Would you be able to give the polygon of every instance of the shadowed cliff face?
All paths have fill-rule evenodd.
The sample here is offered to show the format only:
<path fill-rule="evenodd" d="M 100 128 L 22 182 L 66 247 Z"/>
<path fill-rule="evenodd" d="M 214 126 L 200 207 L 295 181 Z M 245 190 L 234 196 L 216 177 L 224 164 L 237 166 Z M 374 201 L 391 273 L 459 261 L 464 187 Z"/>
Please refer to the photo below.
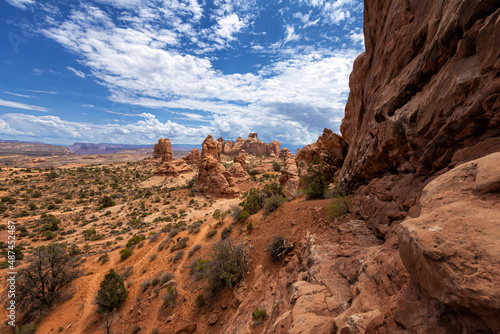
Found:
<path fill-rule="evenodd" d="M 424 1 L 420 0 L 386 1 L 365 1 L 364 28 L 366 51 L 358 57 L 354 64 L 350 79 L 350 92 L 341 129 L 343 137 L 349 142 L 349 150 L 339 177 L 361 196 L 364 210 L 361 214 L 382 238 L 392 224 L 401 222 L 404 217 L 418 213 L 418 198 L 425 184 L 436 175 L 443 173 L 457 165 L 500 150 L 500 20 L 500 2 L 493 0 Z"/>
<path fill-rule="evenodd" d="M 366 51 L 356 59 L 350 79 L 350 93 L 341 131 L 351 147 L 340 175 L 352 185 L 357 185 L 386 174 L 414 174 L 418 176 L 427 176 L 462 162 L 472 160 L 500 149 L 500 20 L 500 2 L 493 0 L 472 0 L 426 1 L 419 0 L 387 1 L 378 0 L 365 2 L 364 28 Z"/>

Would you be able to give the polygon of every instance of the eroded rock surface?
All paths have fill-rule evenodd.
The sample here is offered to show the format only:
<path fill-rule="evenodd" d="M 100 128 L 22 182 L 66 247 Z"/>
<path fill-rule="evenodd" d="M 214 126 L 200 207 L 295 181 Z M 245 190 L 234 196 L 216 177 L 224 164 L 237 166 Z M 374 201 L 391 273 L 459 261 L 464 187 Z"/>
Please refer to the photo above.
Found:
<path fill-rule="evenodd" d="M 222 144 L 214 139 L 210 134 L 204 141 L 202 145 L 201 164 L 200 162 L 198 177 L 194 186 L 194 190 L 201 193 L 207 193 L 224 196 L 234 196 L 238 193 L 234 186 L 234 182 L 232 177 L 221 162 Z"/>
<path fill-rule="evenodd" d="M 421 213 L 419 217 L 405 220 L 399 227 L 400 251 L 401 257 L 411 276 L 430 296 L 458 311 L 465 310 L 476 314 L 483 318 L 493 332 L 500 331 L 500 261 L 500 248 L 498 242 L 500 238 L 500 172 L 499 168 L 500 152 L 461 165 L 435 179 L 424 188 L 421 199 Z"/>
<path fill-rule="evenodd" d="M 152 155 L 156 158 L 161 158 L 162 163 L 174 160 L 172 148 L 170 140 L 167 138 L 160 138 L 158 142 L 154 146 L 154 155 Z"/>
<path fill-rule="evenodd" d="M 197 149 L 194 149 L 186 156 L 182 158 L 188 163 L 191 164 L 200 164 L 201 162 L 201 158 L 199 149 L 195 148 Z"/>

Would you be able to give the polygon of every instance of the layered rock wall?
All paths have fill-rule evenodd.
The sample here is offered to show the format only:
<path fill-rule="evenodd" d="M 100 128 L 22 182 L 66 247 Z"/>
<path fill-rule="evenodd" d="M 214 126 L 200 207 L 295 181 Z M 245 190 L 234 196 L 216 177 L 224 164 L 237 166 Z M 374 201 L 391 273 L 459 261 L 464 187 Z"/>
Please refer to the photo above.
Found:
<path fill-rule="evenodd" d="M 500 2 L 492 0 L 479 0 L 423 1 L 419 0 L 393 1 L 365 1 L 364 14 L 364 28 L 366 51 L 356 59 L 350 78 L 350 92 L 341 129 L 342 135 L 349 143 L 349 150 L 339 177 L 362 197 L 362 215 L 371 221 L 373 228 L 383 237 L 391 224 L 400 222 L 408 215 L 418 214 L 418 198 L 427 181 L 438 173 L 442 173 L 459 164 L 500 150 L 500 19 Z"/>

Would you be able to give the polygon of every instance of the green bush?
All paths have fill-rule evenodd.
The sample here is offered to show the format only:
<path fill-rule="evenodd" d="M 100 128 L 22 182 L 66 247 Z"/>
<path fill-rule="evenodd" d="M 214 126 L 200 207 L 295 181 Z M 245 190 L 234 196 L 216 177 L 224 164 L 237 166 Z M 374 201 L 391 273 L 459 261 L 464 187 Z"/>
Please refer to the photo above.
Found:
<path fill-rule="evenodd" d="M 253 229 L 253 223 L 250 221 L 247 225 L 246 227 L 248 232 L 251 232 Z"/>
<path fill-rule="evenodd" d="M 282 166 L 281 164 L 277 162 L 273 162 L 273 169 L 276 173 L 277 172 L 281 171 Z"/>
<path fill-rule="evenodd" d="M 226 239 L 214 244 L 208 260 L 208 265 L 205 272 L 205 276 L 207 279 L 210 287 L 213 292 L 217 292 L 224 287 L 232 288 L 243 276 L 247 269 L 247 263 L 246 254 L 242 246 L 234 246 L 230 239 Z"/>
<path fill-rule="evenodd" d="M 127 259 L 132 255 L 132 251 L 130 249 L 126 248 L 125 248 L 121 250 L 120 251 L 120 260 L 123 261 Z"/>
<path fill-rule="evenodd" d="M 16 332 L 16 334 L 35 334 L 36 332 L 37 326 L 33 324 L 26 324 L 28 325 L 20 326 Z"/>
<path fill-rule="evenodd" d="M 203 306 L 205 303 L 204 296 L 201 294 L 200 294 L 196 297 L 195 302 L 195 304 L 199 307 Z"/>
<path fill-rule="evenodd" d="M 321 162 L 317 164 L 311 164 L 308 166 L 306 175 L 302 175 L 300 179 L 300 183 L 304 186 L 304 192 L 307 196 L 307 199 L 314 199 L 323 198 L 325 193 L 328 188 L 328 185 L 330 181 L 328 174 L 326 171 L 325 164 Z"/>
<path fill-rule="evenodd" d="M 208 266 L 208 260 L 204 259 L 198 257 L 192 260 L 189 267 L 190 267 L 191 275 L 197 280 L 203 278 L 205 274 L 207 266 Z"/>
<path fill-rule="evenodd" d="M 109 196 L 105 196 L 101 198 L 99 202 L 100 208 L 101 209 L 111 207 L 115 205 L 116 204 Z"/>
<path fill-rule="evenodd" d="M 123 279 L 112 268 L 109 273 L 105 275 L 103 280 L 100 285 L 100 288 L 97 295 L 96 302 L 98 306 L 98 313 L 109 313 L 120 307 L 125 301 L 128 295 L 128 292 L 125 288 Z"/>
<path fill-rule="evenodd" d="M 146 239 L 147 238 L 143 235 L 135 235 L 130 239 L 129 239 L 126 245 L 127 248 L 129 248 L 137 244 Z"/>
<path fill-rule="evenodd" d="M 189 239 L 190 238 L 186 236 L 186 237 L 181 238 L 177 243 L 171 246 L 171 252 L 173 252 L 177 250 L 186 248 L 187 246 L 187 242 Z"/>
<path fill-rule="evenodd" d="M 349 197 L 337 197 L 339 198 L 334 198 L 326 209 L 326 211 L 327 215 L 331 218 L 339 218 L 350 212 L 351 205 L 353 200 Z"/>
<path fill-rule="evenodd" d="M 222 230 L 221 234 L 221 238 L 224 239 L 228 238 L 230 234 L 232 231 L 232 226 L 227 226 L 229 227 L 226 227 Z"/>
<path fill-rule="evenodd" d="M 284 201 L 283 197 L 280 195 L 272 195 L 271 197 L 267 198 L 264 200 L 263 213 L 264 217 L 265 217 L 270 213 L 276 210 Z"/>
<path fill-rule="evenodd" d="M 218 232 L 215 230 L 209 230 L 206 235 L 206 239 L 209 239 L 213 237 Z"/>
<path fill-rule="evenodd" d="M 265 309 L 257 307 L 252 313 L 252 316 L 254 320 L 258 321 L 262 321 L 268 318 L 268 315 Z"/>
<path fill-rule="evenodd" d="M 167 307 L 175 304 L 178 295 L 175 287 L 169 286 L 166 293 L 163 297 L 164 307 Z"/>

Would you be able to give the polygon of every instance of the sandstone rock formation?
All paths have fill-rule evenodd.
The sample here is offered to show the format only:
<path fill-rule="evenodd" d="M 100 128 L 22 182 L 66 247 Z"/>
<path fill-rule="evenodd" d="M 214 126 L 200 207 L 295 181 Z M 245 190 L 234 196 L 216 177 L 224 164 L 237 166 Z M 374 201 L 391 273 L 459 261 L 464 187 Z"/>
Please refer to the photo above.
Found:
<path fill-rule="evenodd" d="M 215 141 L 210 134 L 204 141 L 202 145 L 201 163 L 199 167 L 198 177 L 193 189 L 197 192 L 222 196 L 234 196 L 238 193 L 234 187 L 234 182 L 230 173 L 225 168 L 221 161 L 222 143 Z"/>
<path fill-rule="evenodd" d="M 158 142 L 154 146 L 154 152 L 153 157 L 156 158 L 161 158 L 162 163 L 174 160 L 172 148 L 170 140 L 167 138 L 160 138 Z"/>
<path fill-rule="evenodd" d="M 279 182 L 284 188 L 287 193 L 291 195 L 296 195 L 299 185 L 299 173 L 296 161 L 293 156 L 287 159 L 281 169 L 281 175 L 279 178 Z"/>
<path fill-rule="evenodd" d="M 155 170 L 154 175 L 161 175 L 173 177 L 176 177 L 182 174 L 190 173 L 194 172 L 192 168 L 188 165 L 185 159 L 176 159 L 178 160 L 167 161 L 162 164 Z"/>
<path fill-rule="evenodd" d="M 466 310 L 480 316 L 493 332 L 500 332 L 500 265 L 500 249 L 498 242 L 500 235 L 500 151 L 477 160 L 463 164 L 438 177 L 424 188 L 420 201 L 421 213 L 419 217 L 405 220 L 399 227 L 400 252 L 402 260 L 412 277 L 428 294 L 442 303 L 457 311 Z"/>
<path fill-rule="evenodd" d="M 234 156 L 238 155 L 241 153 L 248 153 L 256 155 L 263 155 L 270 156 L 274 153 L 274 156 L 278 156 L 280 152 L 281 148 L 281 144 L 277 141 L 273 141 L 268 144 L 258 139 L 257 133 L 250 133 L 247 139 L 245 140 L 240 137 L 237 138 L 234 143 L 229 140 L 225 142 L 223 141 L 222 137 L 217 140 L 223 143 L 223 153 L 227 155 Z"/>
<path fill-rule="evenodd" d="M 363 185 L 356 193 L 365 197 L 364 209 L 376 215 L 372 220 L 373 228 L 383 235 L 391 224 L 399 222 L 411 212 L 418 213 L 417 199 L 426 181 L 435 173 L 500 150 L 500 78 L 497 74 L 500 70 L 500 14 L 498 1 L 483 0 L 419 1 L 402 2 L 377 0 L 365 3 L 364 28 L 366 51 L 356 59 L 350 79 L 350 92 L 341 129 L 343 136 L 349 143 L 349 150 L 339 176 L 353 188 Z"/>
<path fill-rule="evenodd" d="M 307 145 L 297 153 L 297 163 L 304 162 L 303 166 L 306 166 L 312 162 L 316 158 L 324 162 L 329 169 L 332 175 L 343 165 L 344 159 L 348 151 L 348 143 L 340 136 L 332 132 L 332 130 L 325 128 L 322 134 L 315 143 Z"/>
<path fill-rule="evenodd" d="M 195 148 L 186 156 L 182 158 L 188 163 L 191 164 L 200 164 L 201 162 L 201 158 L 199 149 Z"/>
<path fill-rule="evenodd" d="M 248 173 L 246 164 L 245 155 L 246 154 L 242 153 L 241 154 L 234 158 L 234 160 L 233 164 L 229 170 L 229 172 L 232 176 L 235 182 L 241 182 L 250 179 L 250 175 Z"/>
<path fill-rule="evenodd" d="M 293 155 L 289 150 L 288 148 L 283 148 L 280 152 L 277 159 L 285 161 L 289 158 L 293 157 Z"/>

